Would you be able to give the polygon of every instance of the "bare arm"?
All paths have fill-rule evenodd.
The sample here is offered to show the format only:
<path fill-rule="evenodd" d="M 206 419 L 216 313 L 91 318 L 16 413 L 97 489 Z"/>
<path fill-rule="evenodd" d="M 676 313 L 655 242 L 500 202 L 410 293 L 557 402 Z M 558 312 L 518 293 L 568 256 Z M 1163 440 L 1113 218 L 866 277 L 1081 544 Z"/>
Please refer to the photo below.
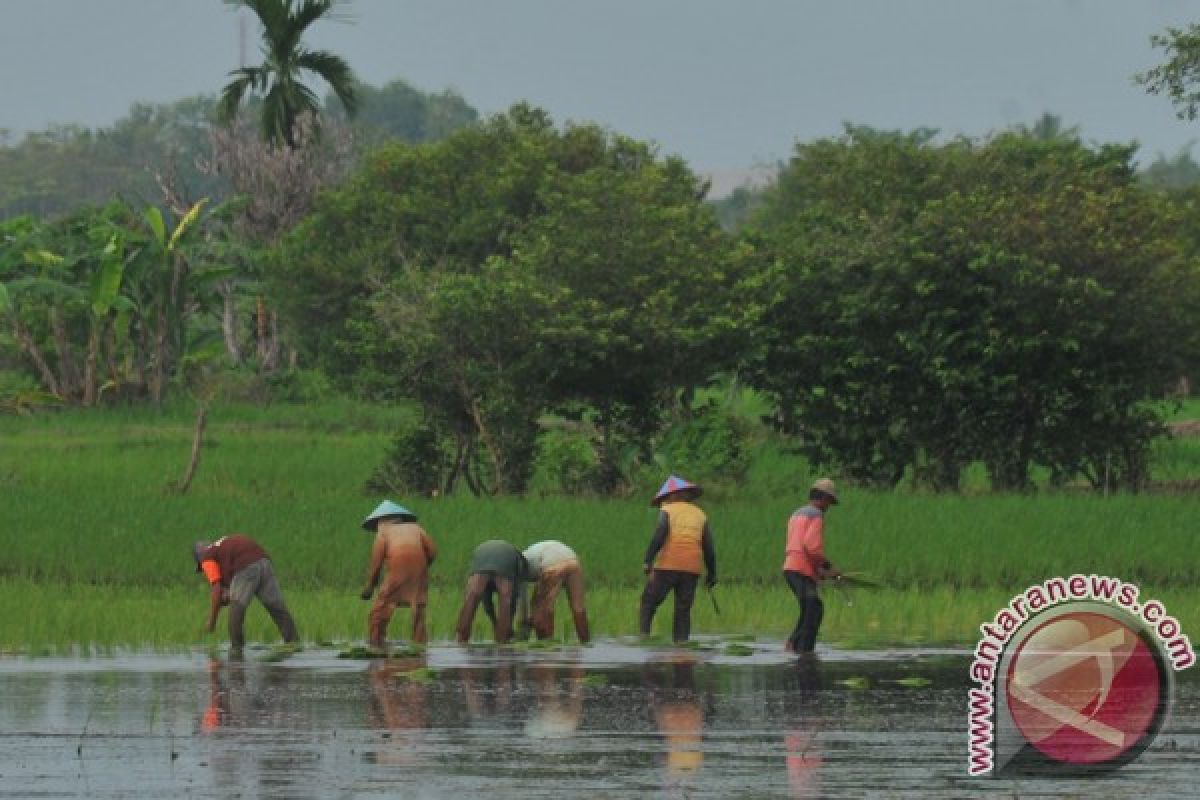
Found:
<path fill-rule="evenodd" d="M 223 590 L 220 582 L 216 582 L 211 585 L 210 596 L 210 608 L 206 626 L 206 631 L 210 632 L 214 631 L 216 623 L 223 601 Z"/>

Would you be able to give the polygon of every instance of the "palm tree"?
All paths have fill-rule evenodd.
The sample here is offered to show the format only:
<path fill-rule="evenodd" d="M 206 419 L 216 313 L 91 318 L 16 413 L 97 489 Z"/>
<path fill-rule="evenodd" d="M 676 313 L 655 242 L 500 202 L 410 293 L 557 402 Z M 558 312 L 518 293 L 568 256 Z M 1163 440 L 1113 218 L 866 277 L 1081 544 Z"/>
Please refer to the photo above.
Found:
<path fill-rule="evenodd" d="M 218 110 L 221 120 L 228 123 L 234 120 L 248 89 L 261 94 L 260 128 L 264 139 L 274 144 L 294 148 L 297 121 L 306 114 L 311 114 L 316 120 L 319 104 L 316 94 L 300 80 L 303 72 L 311 72 L 327 82 L 350 116 L 357 110 L 356 81 L 352 70 L 341 57 L 327 51 L 309 50 L 301 42 L 303 34 L 310 25 L 322 18 L 331 18 L 339 0 L 225 0 L 230 5 L 248 8 L 257 16 L 261 24 L 265 62 L 255 67 L 244 66 L 230 72 L 233 79 L 222 90 Z"/>

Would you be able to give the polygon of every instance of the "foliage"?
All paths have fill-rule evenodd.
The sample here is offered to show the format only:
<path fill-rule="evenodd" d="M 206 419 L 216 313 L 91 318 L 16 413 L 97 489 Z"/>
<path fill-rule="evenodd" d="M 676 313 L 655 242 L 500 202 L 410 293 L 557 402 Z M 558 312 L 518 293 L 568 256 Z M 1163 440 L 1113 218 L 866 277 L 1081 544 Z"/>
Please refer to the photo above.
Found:
<path fill-rule="evenodd" d="M 485 493 L 523 491 L 532 473 L 539 414 L 560 406 L 583 403 L 595 409 L 608 476 L 624 431 L 653 432 L 673 391 L 702 384 L 736 354 L 742 310 L 728 299 L 736 281 L 723 257 L 725 242 L 711 213 L 700 201 L 700 181 L 677 159 L 658 160 L 648 146 L 586 126 L 557 130 L 543 112 L 519 106 L 432 146 L 393 145 L 380 150 L 344 190 L 323 197 L 316 211 L 277 252 L 278 282 L 292 326 L 319 362 L 352 371 L 353 380 L 373 391 L 416 399 L 452 442 L 458 468 L 471 488 Z M 313 333 L 345 325 L 339 343 Z M 472 463 L 482 463 L 481 473 L 462 472 Z"/>
<path fill-rule="evenodd" d="M 656 459 L 664 472 L 682 474 L 701 482 L 712 480 L 737 483 L 744 478 L 750 462 L 749 432 L 745 422 L 717 403 L 710 402 L 666 429 L 656 446 Z"/>
<path fill-rule="evenodd" d="M 366 493 L 388 496 L 435 496 L 442 492 L 452 466 L 449 453 L 443 448 L 443 438 L 436 426 L 436 422 L 424 421 L 402 431 L 395 437 L 384 461 L 372 473 L 365 485 Z"/>
<path fill-rule="evenodd" d="M 95 405 L 104 391 L 127 395 L 146 394 L 159 403 L 182 358 L 204 345 L 192 323 L 215 306 L 214 284 L 228 274 L 224 267 L 206 262 L 204 244 L 197 234 L 204 226 L 203 202 L 192 207 L 170 228 L 158 207 L 148 207 L 140 216 L 130 207 L 117 201 L 101 209 L 88 209 L 47 225 L 19 217 L 0 228 L 7 244 L 0 258 L 0 279 L 6 287 L 0 314 L 23 361 L 34 371 L 46 392 L 69 404 Z"/>
<path fill-rule="evenodd" d="M 1168 59 L 1165 63 L 1136 75 L 1135 80 L 1144 86 L 1149 94 L 1165 94 L 1174 106 L 1180 119 L 1195 120 L 1200 109 L 1200 89 L 1197 85 L 1197 76 L 1200 72 L 1200 24 L 1192 24 L 1187 29 L 1168 27 L 1165 33 L 1152 35 L 1151 43 L 1154 47 L 1163 50 Z"/>
<path fill-rule="evenodd" d="M 584 496 L 595 493 L 602 482 L 599 472 L 600 465 L 591 436 L 580 431 L 557 427 L 553 427 L 541 433 L 538 439 L 538 451 L 536 459 L 536 476 L 541 479 L 541 484 L 551 491 L 573 496 Z"/>
<path fill-rule="evenodd" d="M 778 399 L 784 424 L 801 433 L 807 455 L 866 484 L 893 486 L 908 472 L 917 484 L 956 489 L 964 466 L 982 459 L 998 489 L 1026 489 L 1033 464 L 1046 466 L 1063 480 L 1084 473 L 1100 486 L 1139 486 L 1144 479 L 1145 448 L 1158 427 L 1143 401 L 1158 397 L 1179 374 L 1195 343 L 1184 314 L 1197 295 L 1196 271 L 1182 256 L 1168 204 L 1135 184 L 1129 147 L 1087 148 L 1073 138 L 1004 134 L 982 144 L 960 141 L 934 147 L 925 132 L 904 136 L 850 128 L 844 138 L 800 145 L 757 219 L 766 249 L 776 260 L 763 285 L 764 325 L 752 366 L 752 382 Z"/>
<path fill-rule="evenodd" d="M 327 83 L 351 117 L 358 107 L 354 74 L 343 58 L 328 51 L 307 49 L 301 40 L 310 26 L 324 18 L 332 18 L 338 0 L 227 0 L 227 4 L 248 9 L 258 18 L 261 25 L 265 61 L 259 66 L 239 68 L 231 72 L 232 79 L 222 90 L 218 113 L 222 121 L 229 123 L 236 119 L 238 110 L 248 93 L 255 92 L 262 98 L 257 110 L 262 138 L 276 145 L 292 148 L 296 146 L 297 123 L 305 116 L 317 117 L 321 107 L 316 94 L 300 80 L 305 73 L 311 73 Z"/>

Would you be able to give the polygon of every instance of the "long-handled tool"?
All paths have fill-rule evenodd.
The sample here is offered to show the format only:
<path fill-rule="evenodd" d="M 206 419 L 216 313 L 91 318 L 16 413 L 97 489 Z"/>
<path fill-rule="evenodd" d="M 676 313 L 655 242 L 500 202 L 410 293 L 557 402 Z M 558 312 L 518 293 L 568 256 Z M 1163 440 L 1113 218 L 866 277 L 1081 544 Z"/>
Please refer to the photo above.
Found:
<path fill-rule="evenodd" d="M 708 587 L 708 591 L 713 607 L 714 611 L 717 616 L 720 616 L 720 610 L 715 594 L 715 589 L 712 587 Z"/>

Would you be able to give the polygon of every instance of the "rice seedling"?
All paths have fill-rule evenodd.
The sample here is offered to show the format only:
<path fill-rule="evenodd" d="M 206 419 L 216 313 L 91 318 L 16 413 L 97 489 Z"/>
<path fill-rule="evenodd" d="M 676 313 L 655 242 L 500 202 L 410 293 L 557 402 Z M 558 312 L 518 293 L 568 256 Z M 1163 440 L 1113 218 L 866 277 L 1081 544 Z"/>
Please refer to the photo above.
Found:
<path fill-rule="evenodd" d="M 339 402 L 321 406 L 215 409 L 200 471 L 186 496 L 169 488 L 186 464 L 191 436 L 191 409 L 74 411 L 29 418 L 0 418 L 0 479 L 5 501 L 6 553 L 0 568 L 0 649 L 33 652 L 74 647 L 176 649 L 207 646 L 222 637 L 201 634 L 207 596 L 189 555 L 193 540 L 239 531 L 257 538 L 271 554 L 280 583 L 307 642 L 359 642 L 365 637 L 367 604 L 358 599 L 372 537 L 357 526 L 380 498 L 363 494 L 362 485 L 389 444 L 392 428 L 406 412 Z M 1017 591 L 1055 575 L 1098 573 L 1137 582 L 1146 596 L 1157 595 L 1188 632 L 1200 621 L 1200 562 L 1183 556 L 1191 552 L 1196 501 L 1185 495 L 1097 495 L 1068 492 L 1021 496 L 940 496 L 847 489 L 826 522 L 826 553 L 837 566 L 873 580 L 879 587 L 826 591 L 821 641 L 850 646 L 893 644 L 972 644 L 985 621 Z M 562 539 L 579 552 L 587 581 L 589 614 L 595 635 L 616 637 L 636 634 L 642 557 L 657 518 L 646 497 L 624 500 L 543 496 L 484 500 L 458 495 L 447 498 L 396 498 L 415 510 L 441 550 L 432 570 L 428 624 L 433 641 L 450 640 L 471 550 L 486 538 L 504 538 L 522 547 L 544 538 Z M 715 492 L 702 499 L 716 538 L 721 613 L 699 596 L 692 612 L 694 633 L 785 637 L 798 609 L 780 574 L 786 517 L 804 501 L 805 467 L 766 442 L 743 490 Z M 1155 456 L 1171 474 L 1200 479 L 1200 440 L 1163 442 Z M 256 641 L 275 641 L 277 632 L 257 605 L 248 617 L 248 635 Z M 672 614 L 670 600 L 659 609 L 649 645 L 668 642 Z M 575 634 L 563 602 L 553 642 L 571 642 Z M 472 631 L 473 641 L 491 640 L 490 622 L 480 613 Z M 393 638 L 404 639 L 410 621 L 403 609 L 392 623 Z"/>

